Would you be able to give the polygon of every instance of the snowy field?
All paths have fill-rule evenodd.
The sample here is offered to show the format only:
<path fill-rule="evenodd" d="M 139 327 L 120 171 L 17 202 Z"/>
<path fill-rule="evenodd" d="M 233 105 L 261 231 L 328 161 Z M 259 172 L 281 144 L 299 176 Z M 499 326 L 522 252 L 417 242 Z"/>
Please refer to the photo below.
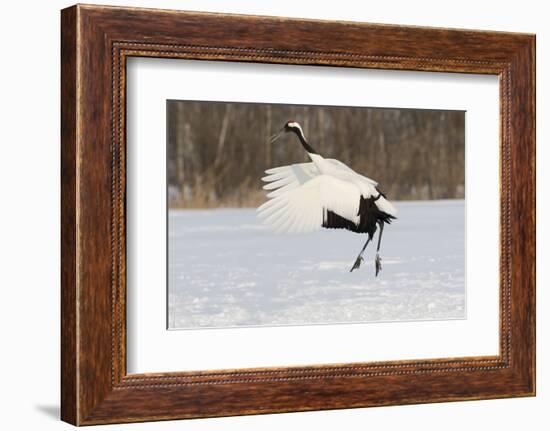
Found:
<path fill-rule="evenodd" d="M 376 279 L 374 263 L 375 241 L 369 244 L 362 267 L 350 274 L 350 269 L 367 236 L 346 231 L 325 229 L 306 235 L 276 235 L 258 219 L 254 209 L 169 210 L 169 328 L 181 328 L 290 325 L 410 320 L 459 319 L 465 317 L 465 208 L 463 200 L 443 201 L 397 202 L 398 219 L 384 230 L 381 249 L 382 271 Z"/>

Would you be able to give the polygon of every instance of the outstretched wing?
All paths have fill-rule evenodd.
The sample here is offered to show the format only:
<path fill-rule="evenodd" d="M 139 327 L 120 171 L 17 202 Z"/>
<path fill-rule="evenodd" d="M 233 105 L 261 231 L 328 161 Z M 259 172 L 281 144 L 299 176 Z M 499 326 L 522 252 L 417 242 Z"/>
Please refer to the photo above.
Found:
<path fill-rule="evenodd" d="M 372 179 L 360 174 L 356 172 L 345 164 L 340 161 L 336 159 L 325 159 L 325 161 L 330 163 L 332 166 L 337 168 L 342 172 L 344 172 L 357 176 L 357 178 L 360 178 L 370 185 L 377 187 L 378 183 Z"/>
<path fill-rule="evenodd" d="M 324 159 L 334 167 L 337 167 L 342 177 L 357 185 L 361 191 L 361 194 L 364 199 L 375 197 L 375 204 L 378 209 L 392 218 L 396 218 L 397 211 L 391 202 L 387 200 L 385 194 L 381 192 L 376 181 L 363 175 L 357 173 L 340 161 L 335 159 Z M 340 221 L 331 224 L 335 224 L 339 227 L 342 226 L 353 231 L 345 221 L 339 220 Z M 338 220 L 337 216 L 334 220 Z"/>
<path fill-rule="evenodd" d="M 272 191 L 267 195 L 269 200 L 258 208 L 258 216 L 278 232 L 295 233 L 306 233 L 322 228 L 327 221 L 330 213 L 335 214 L 356 225 L 360 222 L 358 213 L 361 194 L 358 187 L 351 183 L 331 176 L 319 174 L 313 163 L 303 163 L 267 170 L 268 175 L 262 179 L 267 182 L 263 189 Z"/>
<path fill-rule="evenodd" d="M 262 187 L 266 190 L 273 190 L 278 189 L 276 193 L 272 193 L 267 197 L 275 196 L 297 187 L 312 179 L 320 174 L 318 170 L 312 162 L 307 163 L 301 163 L 269 169 L 264 172 L 269 175 L 262 178 L 263 181 L 269 183 Z"/>

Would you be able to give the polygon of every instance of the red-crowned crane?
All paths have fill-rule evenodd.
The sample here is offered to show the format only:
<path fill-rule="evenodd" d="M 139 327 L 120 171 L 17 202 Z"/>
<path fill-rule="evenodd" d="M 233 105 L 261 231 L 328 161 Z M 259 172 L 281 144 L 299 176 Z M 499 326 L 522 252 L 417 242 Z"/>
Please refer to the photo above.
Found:
<path fill-rule="evenodd" d="M 357 233 L 366 233 L 368 238 L 349 272 L 360 267 L 366 247 L 379 227 L 379 233 L 375 264 L 376 277 L 382 267 L 379 252 L 384 225 L 396 218 L 397 211 L 380 190 L 377 182 L 357 173 L 340 161 L 333 159 L 325 159 L 309 144 L 299 123 L 292 120 L 287 122 L 281 130 L 270 138 L 271 144 L 285 133 L 293 132 L 298 138 L 312 162 L 295 164 L 265 170 L 267 176 L 261 179 L 267 183 L 263 188 L 270 191 L 266 196 L 270 199 L 257 209 L 258 215 L 268 224 L 273 226 L 277 232 L 294 233 L 306 233 L 322 228 L 345 229 Z"/>

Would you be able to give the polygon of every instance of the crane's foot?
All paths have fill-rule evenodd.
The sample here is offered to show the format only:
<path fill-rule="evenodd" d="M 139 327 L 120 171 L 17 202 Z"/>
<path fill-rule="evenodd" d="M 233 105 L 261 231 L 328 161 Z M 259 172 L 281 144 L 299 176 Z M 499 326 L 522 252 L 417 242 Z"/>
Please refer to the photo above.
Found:
<path fill-rule="evenodd" d="M 375 260 L 375 276 L 379 276 L 378 275 L 382 268 L 382 260 L 377 252 Z"/>
<path fill-rule="evenodd" d="M 350 270 L 351 273 L 354 270 L 359 268 L 361 264 L 362 260 L 363 262 L 363 257 L 360 255 L 359 255 L 356 260 L 354 264 Z"/>

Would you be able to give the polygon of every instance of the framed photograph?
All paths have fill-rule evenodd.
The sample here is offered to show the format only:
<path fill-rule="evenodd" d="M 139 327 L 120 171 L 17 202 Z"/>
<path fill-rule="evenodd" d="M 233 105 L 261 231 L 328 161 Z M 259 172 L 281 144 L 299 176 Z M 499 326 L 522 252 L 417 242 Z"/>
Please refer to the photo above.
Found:
<path fill-rule="evenodd" d="M 81 5 L 62 10 L 61 44 L 62 52 L 62 347 L 61 416 L 68 423 L 83 425 L 528 396 L 535 395 L 535 35 L 523 34 Z"/>

